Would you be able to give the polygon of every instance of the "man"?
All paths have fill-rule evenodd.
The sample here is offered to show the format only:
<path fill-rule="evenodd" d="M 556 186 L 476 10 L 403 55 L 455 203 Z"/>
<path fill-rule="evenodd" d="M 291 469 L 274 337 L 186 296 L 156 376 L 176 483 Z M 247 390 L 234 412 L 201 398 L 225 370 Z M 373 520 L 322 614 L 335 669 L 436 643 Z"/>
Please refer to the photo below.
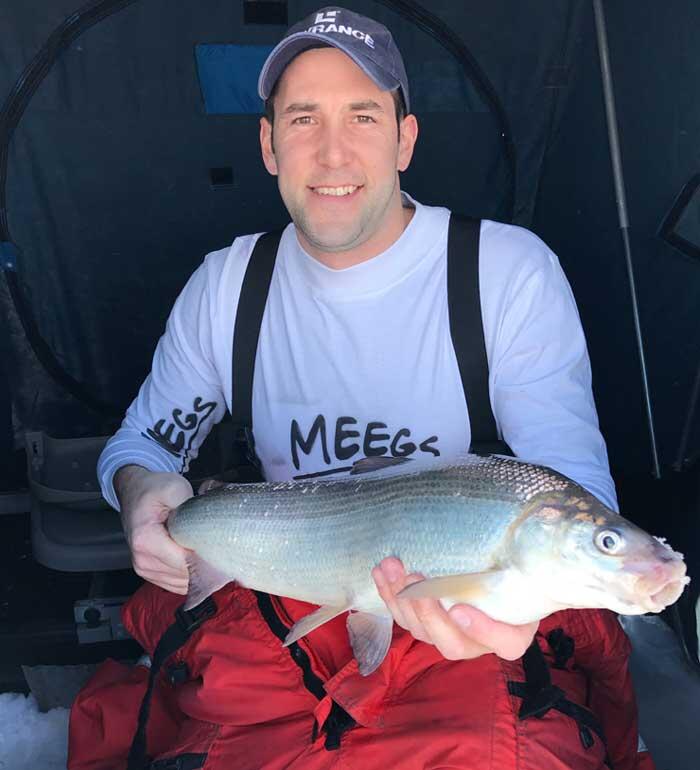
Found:
<path fill-rule="evenodd" d="M 453 457 L 467 450 L 471 440 L 468 410 L 450 335 L 444 280 L 449 211 L 423 206 L 399 189 L 399 178 L 410 162 L 419 131 L 400 54 L 383 25 L 341 8 L 324 8 L 292 28 L 266 61 L 258 81 L 267 114 L 260 121 L 260 144 L 266 169 L 278 177 L 280 193 L 293 221 L 282 234 L 258 343 L 252 403 L 255 449 L 267 480 L 327 474 L 347 464 L 339 461 L 351 452 Z M 257 604 L 243 588 L 217 599 L 218 612 L 207 638 L 225 634 L 226 648 L 217 654 L 234 670 L 237 687 L 245 674 L 237 667 L 249 651 L 273 648 L 275 658 L 265 663 L 267 653 L 251 653 L 259 687 L 232 700 L 245 701 L 250 723 L 236 711 L 199 658 L 186 658 L 191 676 L 198 672 L 200 689 L 181 688 L 177 696 L 177 710 L 207 724 L 237 725 L 230 739 L 258 767 L 327 767 L 329 744 L 368 766 L 362 740 L 390 746 L 390 723 L 409 724 L 399 705 L 379 719 L 376 702 L 422 676 L 438 715 L 449 696 L 444 684 L 464 676 L 461 686 L 492 689 L 531 645 L 538 624 L 509 627 L 464 604 L 446 611 L 435 601 L 396 598 L 406 584 L 421 579 L 390 557 L 373 571 L 378 589 L 404 634 L 398 633 L 388 662 L 362 682 L 352 664 L 342 626 L 332 622 L 299 643 L 307 692 L 315 676 L 322 687 L 312 710 L 293 700 L 282 708 L 292 684 L 279 684 L 271 669 L 291 665 L 271 631 L 309 611 L 298 602 L 257 597 Z M 193 494 L 182 474 L 212 426 L 232 407 L 231 342 L 241 284 L 258 236 L 239 237 L 230 248 L 210 254 L 178 297 L 151 371 L 120 430 L 109 442 L 98 464 L 105 497 L 121 512 L 137 573 L 171 594 L 149 588 L 133 602 L 126 621 L 151 652 L 187 590 L 186 553 L 168 537 L 164 524 L 170 510 Z M 484 221 L 480 238 L 481 309 L 488 358 L 490 399 L 500 434 L 519 457 L 558 468 L 613 506 L 617 505 L 591 395 L 590 366 L 573 298 L 555 257 L 540 240 L 523 229 Z M 437 740 L 422 759 L 402 754 L 407 744 L 398 740 L 394 756 L 381 759 L 404 767 L 444 766 L 436 755 L 451 753 Z M 605 619 L 585 637 L 594 645 L 598 629 L 619 647 L 611 659 L 624 661 L 622 634 Z M 575 757 L 583 741 L 588 765 L 600 767 L 605 751 L 594 761 L 582 732 L 575 735 Z M 449 746 L 469 728 L 447 726 L 445 736 Z M 299 736 L 315 721 L 311 750 Z M 498 724 L 499 716 L 484 705 L 485 725 Z M 164 757 L 178 743 L 172 736 L 159 748 Z M 564 767 L 540 755 L 538 767 Z M 492 746 L 492 727 L 476 730 Z M 325 752 L 318 746 L 319 732 L 327 733 Z M 488 750 L 494 768 L 505 759 Z M 221 608 L 240 607 L 229 620 Z M 347 726 L 364 726 L 343 736 Z M 446 726 L 453 712 L 445 704 Z"/>

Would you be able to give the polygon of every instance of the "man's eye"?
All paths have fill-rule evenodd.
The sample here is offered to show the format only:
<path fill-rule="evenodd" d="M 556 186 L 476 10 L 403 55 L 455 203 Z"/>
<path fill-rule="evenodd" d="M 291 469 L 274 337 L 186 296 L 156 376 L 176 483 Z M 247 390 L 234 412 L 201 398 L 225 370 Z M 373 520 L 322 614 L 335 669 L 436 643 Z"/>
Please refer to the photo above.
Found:
<path fill-rule="evenodd" d="M 366 115 L 357 115 L 356 117 L 359 123 L 372 123 L 376 122 L 374 118 L 372 116 Z"/>
<path fill-rule="evenodd" d="M 295 124 L 307 124 L 311 122 L 311 116 L 301 116 L 294 119 L 293 119 L 292 123 Z"/>

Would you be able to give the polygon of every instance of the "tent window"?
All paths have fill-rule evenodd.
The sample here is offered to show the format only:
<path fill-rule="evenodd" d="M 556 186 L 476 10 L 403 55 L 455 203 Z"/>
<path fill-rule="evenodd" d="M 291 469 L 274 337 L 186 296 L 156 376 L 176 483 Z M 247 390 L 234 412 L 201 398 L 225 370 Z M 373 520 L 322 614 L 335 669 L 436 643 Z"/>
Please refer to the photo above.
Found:
<path fill-rule="evenodd" d="M 257 93 L 257 81 L 264 62 L 274 46 L 268 45 L 202 44 L 198 44 L 194 47 L 199 81 L 206 113 L 211 115 L 232 114 L 263 114 L 263 104 Z"/>

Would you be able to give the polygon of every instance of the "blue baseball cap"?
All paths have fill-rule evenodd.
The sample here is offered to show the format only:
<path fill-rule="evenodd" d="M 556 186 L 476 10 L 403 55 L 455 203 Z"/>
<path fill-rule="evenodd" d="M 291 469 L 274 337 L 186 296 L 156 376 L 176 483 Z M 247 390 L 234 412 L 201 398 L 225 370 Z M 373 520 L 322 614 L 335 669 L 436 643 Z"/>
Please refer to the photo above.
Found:
<path fill-rule="evenodd" d="M 325 7 L 307 17 L 290 28 L 285 36 L 271 52 L 263 65 L 258 82 L 258 92 L 263 101 L 269 97 L 277 81 L 292 58 L 306 49 L 320 43 L 330 45 L 344 52 L 374 81 L 381 90 L 401 90 L 407 113 L 410 109 L 408 82 L 403 60 L 390 32 L 385 26 L 367 17 L 340 7 Z"/>

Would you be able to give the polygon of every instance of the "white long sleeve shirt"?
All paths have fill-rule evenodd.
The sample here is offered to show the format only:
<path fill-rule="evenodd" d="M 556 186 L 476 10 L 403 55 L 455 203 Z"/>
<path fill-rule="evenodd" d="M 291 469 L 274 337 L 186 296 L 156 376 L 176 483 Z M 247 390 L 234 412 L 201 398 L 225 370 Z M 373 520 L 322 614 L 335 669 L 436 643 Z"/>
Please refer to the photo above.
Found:
<path fill-rule="evenodd" d="M 255 367 L 252 413 L 257 452 L 268 480 L 280 480 L 343 469 L 370 453 L 447 458 L 465 453 L 471 438 L 468 411 L 450 333 L 447 302 L 446 257 L 449 212 L 446 208 L 424 206 L 404 194 L 404 203 L 415 206 L 415 214 L 398 240 L 385 253 L 342 271 L 328 268 L 303 250 L 290 223 L 282 237 L 260 334 Z M 522 228 L 484 220 L 481 227 L 479 276 L 491 402 L 499 433 L 519 458 L 552 467 L 577 481 L 609 506 L 618 508 L 593 399 L 589 358 L 573 295 L 555 255 L 534 234 Z M 184 472 L 211 428 L 231 408 L 233 327 L 243 277 L 258 234 L 236 238 L 231 247 L 209 254 L 178 297 L 154 355 L 153 366 L 119 429 L 106 445 L 97 468 L 104 496 L 117 509 L 112 474 L 124 464 L 137 464 L 154 471 Z"/>

